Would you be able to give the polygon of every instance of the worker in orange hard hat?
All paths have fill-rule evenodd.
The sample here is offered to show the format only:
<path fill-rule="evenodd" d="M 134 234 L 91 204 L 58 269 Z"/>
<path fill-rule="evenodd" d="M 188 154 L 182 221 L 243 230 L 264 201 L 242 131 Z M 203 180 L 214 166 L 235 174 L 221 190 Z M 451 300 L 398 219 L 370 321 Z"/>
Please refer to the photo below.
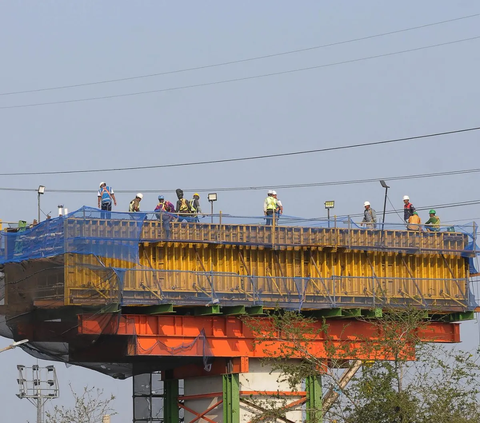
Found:
<path fill-rule="evenodd" d="M 193 197 L 190 201 L 189 201 L 191 213 L 192 213 L 194 217 L 193 221 L 195 222 L 199 222 L 198 214 L 200 213 L 201 214 L 202 212 L 199 200 L 200 198 L 199 194 L 194 192 Z"/>

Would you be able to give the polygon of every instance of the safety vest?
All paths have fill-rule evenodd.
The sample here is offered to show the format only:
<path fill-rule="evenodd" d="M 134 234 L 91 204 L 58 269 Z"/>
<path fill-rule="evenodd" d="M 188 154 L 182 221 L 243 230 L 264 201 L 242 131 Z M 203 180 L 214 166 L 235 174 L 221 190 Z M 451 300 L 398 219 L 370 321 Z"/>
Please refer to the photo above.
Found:
<path fill-rule="evenodd" d="M 270 196 L 266 198 L 266 209 L 269 210 L 276 210 L 277 206 L 277 201 L 274 197 Z"/>
<path fill-rule="evenodd" d="M 188 203 L 186 199 L 184 198 L 180 199 L 181 203 L 179 210 L 181 212 L 187 213 L 190 212 L 190 208 Z"/>
<path fill-rule="evenodd" d="M 195 199 L 191 199 L 189 202 L 190 207 L 190 211 L 193 213 L 196 213 L 197 211 L 194 205 L 195 203 Z"/>

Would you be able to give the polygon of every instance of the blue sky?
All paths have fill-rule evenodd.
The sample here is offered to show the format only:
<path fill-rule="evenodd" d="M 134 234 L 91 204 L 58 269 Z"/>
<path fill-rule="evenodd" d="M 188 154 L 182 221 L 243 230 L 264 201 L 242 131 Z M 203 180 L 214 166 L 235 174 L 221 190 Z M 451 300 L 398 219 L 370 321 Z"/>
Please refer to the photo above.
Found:
<path fill-rule="evenodd" d="M 478 17 L 367 40 L 239 64 L 114 83 L 14 95 L 0 95 L 0 127 L 2 158 L 0 189 L 3 221 L 32 220 L 37 216 L 37 186 L 46 185 L 41 210 L 55 214 L 58 203 L 72 211 L 84 205 L 95 206 L 99 181 L 105 181 L 117 191 L 118 211 L 125 210 L 134 195 L 123 191 L 157 190 L 144 196 L 142 210 L 153 210 L 158 193 L 174 201 L 173 189 L 182 187 L 188 196 L 197 190 L 206 209 L 205 195 L 216 187 L 263 186 L 373 178 L 478 168 L 479 131 L 397 144 L 245 162 L 152 170 L 78 174 L 14 176 L 10 173 L 117 168 L 211 160 L 315 149 L 390 139 L 478 126 L 480 39 L 381 58 L 244 81 L 119 98 L 32 107 L 14 106 L 106 96 L 207 83 L 334 63 L 480 36 Z M 136 76 L 226 62 L 354 39 L 479 13 L 478 1 L 331 2 L 305 1 L 181 2 L 150 1 L 130 2 L 119 0 L 98 2 L 1 2 L 0 7 L 0 42 L 2 58 L 0 94 Z M 311 217 L 325 215 L 324 200 L 335 200 L 335 215 L 361 213 L 365 199 L 378 211 L 382 210 L 384 190 L 377 183 L 277 190 L 288 215 Z M 464 175 L 389 182 L 391 204 L 401 209 L 403 194 L 408 194 L 416 207 L 478 199 L 478 172 Z M 69 381 L 78 389 L 87 384 L 99 386 L 118 396 L 116 407 L 122 416 L 112 418 L 113 423 L 131 421 L 131 381 L 117 381 L 93 372 L 57 364 L 63 391 L 67 395 Z M 0 404 L 5 421 L 33 421 L 35 408 L 16 399 L 16 364 L 33 364 L 34 360 L 21 351 L 2 353 L 3 375 Z M 216 210 L 239 215 L 261 215 L 265 190 L 220 192 Z M 479 205 L 437 209 L 442 221 L 479 219 Z M 478 327 L 472 323 L 461 325 L 466 349 L 478 344 Z M 389 215 L 393 222 L 401 223 L 397 215 Z M 2 338 L 0 346 L 10 342 Z M 66 395 L 56 403 L 67 401 Z"/>

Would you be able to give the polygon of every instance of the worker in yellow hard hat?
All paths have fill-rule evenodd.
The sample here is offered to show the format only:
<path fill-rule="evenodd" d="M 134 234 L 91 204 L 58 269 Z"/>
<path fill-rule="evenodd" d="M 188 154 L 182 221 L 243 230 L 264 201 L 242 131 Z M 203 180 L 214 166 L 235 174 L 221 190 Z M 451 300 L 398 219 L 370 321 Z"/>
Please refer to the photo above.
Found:
<path fill-rule="evenodd" d="M 200 213 L 201 214 L 202 212 L 199 200 L 201 196 L 197 193 L 193 193 L 193 198 L 189 201 L 191 213 L 193 214 L 193 221 L 195 222 L 199 222 L 198 214 Z"/>

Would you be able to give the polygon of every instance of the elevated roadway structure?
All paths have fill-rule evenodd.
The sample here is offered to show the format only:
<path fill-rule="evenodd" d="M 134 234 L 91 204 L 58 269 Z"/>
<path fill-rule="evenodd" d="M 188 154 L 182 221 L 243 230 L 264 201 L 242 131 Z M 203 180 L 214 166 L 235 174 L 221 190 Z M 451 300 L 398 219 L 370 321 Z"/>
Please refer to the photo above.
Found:
<path fill-rule="evenodd" d="M 134 422 L 179 422 L 179 406 L 187 422 L 248 422 L 259 409 L 249 398 L 282 395 L 290 398 L 286 420 L 302 421 L 302 407 L 322 407 L 321 380 L 306 380 L 304 389 L 292 394 L 260 360 L 275 353 L 278 343 L 258 344 L 256 336 L 242 317 L 251 316 L 268 326 L 270 310 L 293 310 L 313 316 L 327 329 L 310 343 L 310 353 L 326 359 L 325 343 L 328 336 L 339 346 L 375 337 L 371 321 L 389 309 L 422 309 L 430 323 L 419 335 L 427 342 L 460 342 L 459 321 L 473 318 L 475 303 L 469 288 L 476 252 L 476 224 L 435 232 L 407 231 L 404 227 L 360 228 L 349 219 L 329 222 L 283 218 L 272 225 L 265 225 L 260 218 L 236 218 L 219 214 L 212 223 L 177 222 L 170 216 L 147 213 L 112 213 L 84 207 L 66 216 L 45 221 L 31 228 L 1 231 L 1 314 L 4 318 L 0 334 L 9 338 L 30 340 L 23 348 L 32 355 L 88 367 L 118 378 L 152 376 L 160 371 L 164 389 L 161 394 L 153 392 L 153 382 L 134 383 Z M 155 417 L 152 408 L 157 396 L 164 415 Z M 345 357 L 357 361 L 376 357 Z"/>

